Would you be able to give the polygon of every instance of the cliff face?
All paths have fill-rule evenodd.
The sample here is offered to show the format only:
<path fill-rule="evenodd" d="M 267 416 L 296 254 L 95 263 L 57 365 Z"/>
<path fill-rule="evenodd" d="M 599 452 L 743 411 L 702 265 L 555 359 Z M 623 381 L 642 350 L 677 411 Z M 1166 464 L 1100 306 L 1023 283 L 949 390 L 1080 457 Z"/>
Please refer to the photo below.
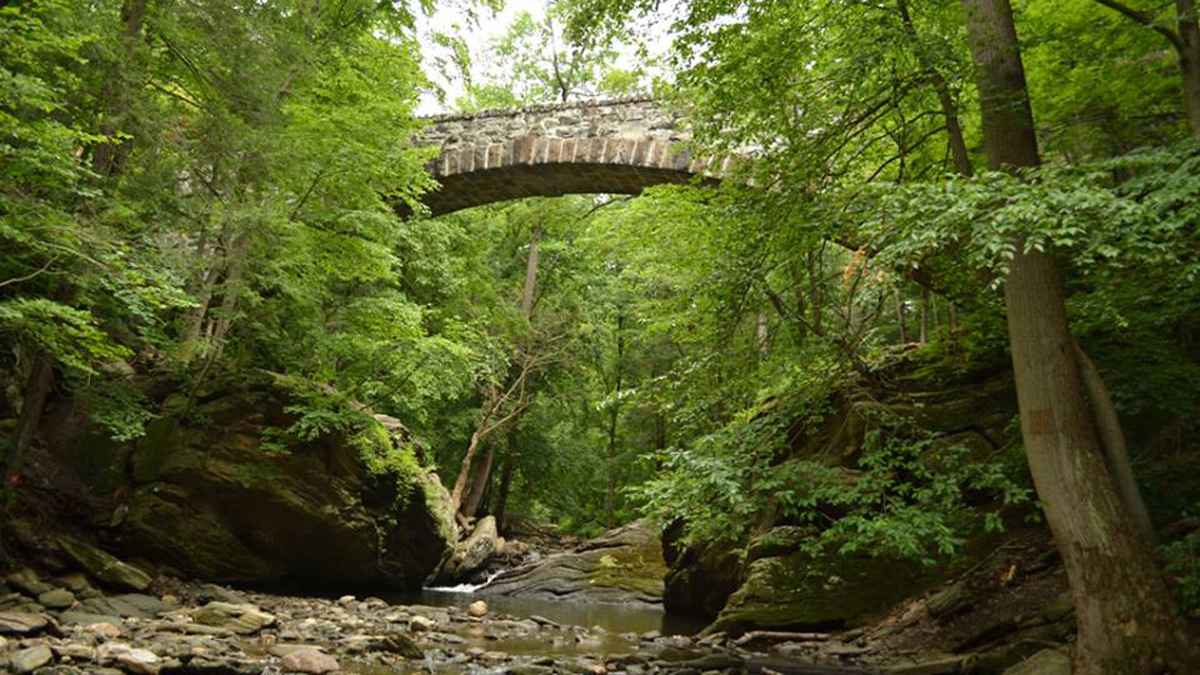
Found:
<path fill-rule="evenodd" d="M 94 524 L 103 525 L 104 538 L 127 557 L 144 560 L 166 571 L 201 579 L 248 583 L 299 581 L 316 586 L 417 588 L 449 552 L 457 536 L 446 492 L 434 474 L 423 469 L 378 420 L 351 434 L 332 434 L 301 443 L 277 433 L 291 424 L 288 393 L 268 376 L 216 390 L 189 404 L 168 396 L 144 438 L 129 444 L 113 443 L 91 426 L 84 413 L 64 407 L 51 417 L 50 452 L 59 484 L 94 509 Z"/>

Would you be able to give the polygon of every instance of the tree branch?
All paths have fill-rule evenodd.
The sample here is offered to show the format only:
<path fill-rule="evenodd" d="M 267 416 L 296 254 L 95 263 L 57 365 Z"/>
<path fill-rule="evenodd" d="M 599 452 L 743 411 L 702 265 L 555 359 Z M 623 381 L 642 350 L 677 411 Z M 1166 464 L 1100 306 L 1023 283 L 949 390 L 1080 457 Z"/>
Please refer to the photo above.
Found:
<path fill-rule="evenodd" d="M 1138 24 L 1151 29 L 1159 33 L 1172 43 L 1175 49 L 1180 52 L 1185 48 L 1181 36 L 1177 33 L 1166 27 L 1158 24 L 1154 21 L 1154 17 L 1146 13 L 1134 9 L 1116 0 L 1093 0 L 1097 3 L 1115 11 Z"/>

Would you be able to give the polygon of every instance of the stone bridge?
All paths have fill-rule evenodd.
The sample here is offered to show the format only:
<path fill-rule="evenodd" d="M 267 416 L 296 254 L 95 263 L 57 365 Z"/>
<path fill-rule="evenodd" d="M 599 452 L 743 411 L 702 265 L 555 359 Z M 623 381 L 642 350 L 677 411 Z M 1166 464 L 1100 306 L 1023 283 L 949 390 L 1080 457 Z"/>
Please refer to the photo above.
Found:
<path fill-rule="evenodd" d="M 639 194 L 647 186 L 665 183 L 684 183 L 699 175 L 714 180 L 726 171 L 728 159 L 713 167 L 714 162 L 695 158 L 682 146 L 690 137 L 679 116 L 648 97 L 545 105 L 505 111 L 489 111 L 466 115 L 446 115 L 429 118 L 430 125 L 417 140 L 420 146 L 440 146 L 441 154 L 427 166 L 442 187 L 422 197 L 434 216 L 480 205 L 523 197 L 589 193 Z"/>

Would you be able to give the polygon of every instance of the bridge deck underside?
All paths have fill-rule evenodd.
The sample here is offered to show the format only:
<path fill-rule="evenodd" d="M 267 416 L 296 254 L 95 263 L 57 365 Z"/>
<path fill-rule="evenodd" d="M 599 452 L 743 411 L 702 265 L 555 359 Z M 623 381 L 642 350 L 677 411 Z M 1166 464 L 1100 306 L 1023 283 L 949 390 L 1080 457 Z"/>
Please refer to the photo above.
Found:
<path fill-rule="evenodd" d="M 519 165 L 455 174 L 439 178 L 440 189 L 426 194 L 422 200 L 435 216 L 485 204 L 536 196 L 550 197 L 571 194 L 607 193 L 636 195 L 646 188 L 658 184 L 683 184 L 695 179 L 696 175 L 686 171 L 622 164 L 561 162 Z"/>

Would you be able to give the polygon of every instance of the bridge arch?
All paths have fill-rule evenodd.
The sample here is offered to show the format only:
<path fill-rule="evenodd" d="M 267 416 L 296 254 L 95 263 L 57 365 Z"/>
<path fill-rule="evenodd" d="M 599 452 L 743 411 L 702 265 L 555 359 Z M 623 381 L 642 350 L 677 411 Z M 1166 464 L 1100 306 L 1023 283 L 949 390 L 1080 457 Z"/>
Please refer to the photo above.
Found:
<path fill-rule="evenodd" d="M 637 194 L 647 187 L 665 183 L 687 183 L 697 176 L 716 181 L 727 169 L 728 159 L 720 163 L 695 157 L 682 145 L 691 138 L 679 115 L 650 98 L 621 99 L 536 106 L 520 109 L 434 117 L 416 142 L 423 146 L 439 146 L 440 154 L 426 166 L 441 187 L 422 196 L 422 200 L 435 216 L 479 205 L 527 197 L 593 193 Z"/>

